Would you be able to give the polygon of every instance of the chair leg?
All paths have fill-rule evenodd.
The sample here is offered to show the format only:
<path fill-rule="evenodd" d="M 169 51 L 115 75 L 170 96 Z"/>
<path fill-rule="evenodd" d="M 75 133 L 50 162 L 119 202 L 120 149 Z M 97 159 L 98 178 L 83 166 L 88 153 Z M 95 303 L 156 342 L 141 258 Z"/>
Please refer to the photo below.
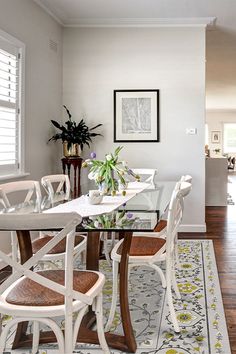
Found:
<path fill-rule="evenodd" d="M 156 270 L 160 277 L 163 289 L 164 288 L 168 287 L 167 286 L 165 276 L 161 268 L 159 267 L 155 264 L 149 264 L 149 266 Z"/>
<path fill-rule="evenodd" d="M 107 344 L 104 332 L 103 318 L 102 303 L 102 295 L 101 293 L 96 297 L 95 302 L 96 300 L 96 309 L 95 309 L 97 325 L 97 330 L 99 342 L 101 347 L 104 354 L 110 354 L 110 351 Z"/>
<path fill-rule="evenodd" d="M 181 299 L 181 295 L 179 291 L 178 285 L 176 279 L 176 273 L 174 268 L 172 271 L 172 283 L 174 291 L 176 295 L 177 299 Z"/>
<path fill-rule="evenodd" d="M 65 328 L 64 332 L 65 342 L 65 354 L 68 354 L 73 353 L 73 334 L 72 317 L 72 312 L 70 313 L 66 313 L 65 322 Z"/>
<path fill-rule="evenodd" d="M 86 262 L 86 250 L 82 251 L 80 255 L 81 259 L 81 264 L 85 264 Z"/>
<path fill-rule="evenodd" d="M 178 240 L 177 236 L 175 241 L 174 248 L 174 252 L 175 266 L 178 268 L 180 268 L 179 254 L 178 249 Z"/>
<path fill-rule="evenodd" d="M 112 298 L 111 307 L 108 320 L 106 324 L 105 329 L 106 332 L 109 331 L 113 321 L 115 314 L 117 300 L 118 284 L 118 270 L 119 264 L 118 262 L 113 260 L 113 285 Z"/>
<path fill-rule="evenodd" d="M 171 289 L 172 281 L 172 267 L 171 260 L 168 260 L 167 258 L 166 265 L 166 278 L 167 288 L 166 292 L 167 296 L 167 300 L 169 307 L 170 315 L 175 332 L 180 332 L 180 329 L 176 315 L 174 307 L 172 293 Z"/>
<path fill-rule="evenodd" d="M 38 350 L 40 334 L 39 322 L 38 321 L 34 321 L 33 324 L 33 335 L 32 350 L 32 354 L 37 354 Z"/>
<path fill-rule="evenodd" d="M 108 243 L 107 232 L 102 232 L 103 238 L 103 242 L 104 252 L 106 260 L 107 261 L 109 265 L 111 265 L 111 261 L 109 252 L 108 247 Z"/>
<path fill-rule="evenodd" d="M 10 329 L 15 323 L 11 323 L 11 321 L 9 324 L 8 322 L 2 330 L 0 338 L 0 354 L 3 354 L 4 353 L 4 349 L 6 344 L 7 336 Z"/>

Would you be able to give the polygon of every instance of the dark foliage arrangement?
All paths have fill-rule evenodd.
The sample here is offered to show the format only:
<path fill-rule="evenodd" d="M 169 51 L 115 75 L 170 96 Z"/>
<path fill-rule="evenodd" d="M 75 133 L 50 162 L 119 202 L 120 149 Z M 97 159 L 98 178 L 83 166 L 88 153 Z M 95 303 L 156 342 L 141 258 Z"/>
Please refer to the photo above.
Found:
<path fill-rule="evenodd" d="M 97 136 L 102 136 L 101 134 L 93 132 L 92 131 L 97 128 L 103 125 L 99 124 L 91 128 L 88 127 L 85 123 L 83 119 L 81 119 L 79 123 L 77 123 L 71 119 L 71 114 L 67 107 L 64 104 L 63 108 L 64 107 L 67 113 L 69 118 L 65 123 L 65 125 L 60 125 L 57 121 L 53 120 L 51 120 L 52 124 L 58 129 L 61 131 L 52 136 L 49 140 L 57 141 L 58 140 L 62 140 L 62 142 L 67 142 L 68 144 L 68 148 L 70 148 L 72 144 L 78 144 L 80 145 L 82 151 L 85 144 L 89 146 L 92 141 L 92 137 L 93 138 Z"/>

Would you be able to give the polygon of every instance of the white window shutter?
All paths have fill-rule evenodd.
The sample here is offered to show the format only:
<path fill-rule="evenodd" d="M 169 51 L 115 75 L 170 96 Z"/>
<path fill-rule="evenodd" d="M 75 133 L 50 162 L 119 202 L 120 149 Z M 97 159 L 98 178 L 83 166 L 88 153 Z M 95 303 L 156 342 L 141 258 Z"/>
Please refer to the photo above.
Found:
<path fill-rule="evenodd" d="M 20 135 L 19 128 L 19 86 L 20 82 L 19 77 L 19 64 L 20 56 L 18 48 L 11 45 L 0 40 L 0 174 L 4 175 L 17 173 L 20 165 L 19 137 Z"/>

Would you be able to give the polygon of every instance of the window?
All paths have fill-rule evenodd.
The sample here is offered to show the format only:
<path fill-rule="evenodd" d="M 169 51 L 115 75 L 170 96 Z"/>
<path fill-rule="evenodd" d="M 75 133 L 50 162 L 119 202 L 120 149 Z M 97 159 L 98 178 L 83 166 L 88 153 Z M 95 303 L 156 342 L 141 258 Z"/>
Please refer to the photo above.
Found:
<path fill-rule="evenodd" d="M 224 140 L 223 138 L 224 153 L 236 153 L 236 123 L 225 123 L 224 126 Z"/>
<path fill-rule="evenodd" d="M 0 31 L 0 176 L 14 175 L 22 173 L 24 170 L 23 147 L 22 140 L 23 140 L 22 129 L 22 124 L 23 108 L 22 104 L 23 100 L 22 94 L 23 90 L 22 84 L 23 80 L 23 67 L 22 63 L 24 52 L 24 45 L 14 38 L 2 31 Z"/>

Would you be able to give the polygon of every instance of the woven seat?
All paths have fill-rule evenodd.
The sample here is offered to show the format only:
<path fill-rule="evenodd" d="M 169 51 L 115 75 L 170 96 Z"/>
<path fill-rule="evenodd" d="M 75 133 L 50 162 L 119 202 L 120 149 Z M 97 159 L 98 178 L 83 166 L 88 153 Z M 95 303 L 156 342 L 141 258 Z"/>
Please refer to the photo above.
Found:
<path fill-rule="evenodd" d="M 157 226 L 155 227 L 154 232 L 160 232 L 164 230 L 166 228 L 167 224 L 167 220 L 160 220 Z"/>
<path fill-rule="evenodd" d="M 28 278 L 24 278 L 19 282 L 18 282 L 12 290 L 11 290 L 6 298 L 7 302 L 15 305 L 34 306 L 51 306 L 60 305 L 64 304 L 64 296 L 50 289 L 43 286 Z M 90 289 L 92 288 L 98 279 L 98 274 L 92 272 L 78 271 L 73 271 L 73 287 L 75 291 L 78 291 L 84 294 Z M 64 270 L 49 270 L 45 271 L 41 271 L 37 272 L 39 274 L 61 285 L 65 285 L 65 274 Z"/>
<path fill-rule="evenodd" d="M 165 239 L 149 237 L 147 237 L 137 236 L 132 238 L 132 239 L 129 256 L 152 256 L 155 254 L 165 245 L 166 241 Z M 123 244 L 122 242 L 117 251 L 117 255 L 122 253 Z"/>
<path fill-rule="evenodd" d="M 37 252 L 54 237 L 52 236 L 47 235 L 43 237 L 36 240 L 32 242 L 32 249 L 33 253 L 35 253 Z M 66 239 L 64 239 L 61 241 L 54 247 L 47 253 L 49 254 L 53 254 L 64 253 L 66 249 Z M 75 246 L 79 245 L 80 243 L 84 241 L 84 237 L 79 235 L 75 237 Z"/>

